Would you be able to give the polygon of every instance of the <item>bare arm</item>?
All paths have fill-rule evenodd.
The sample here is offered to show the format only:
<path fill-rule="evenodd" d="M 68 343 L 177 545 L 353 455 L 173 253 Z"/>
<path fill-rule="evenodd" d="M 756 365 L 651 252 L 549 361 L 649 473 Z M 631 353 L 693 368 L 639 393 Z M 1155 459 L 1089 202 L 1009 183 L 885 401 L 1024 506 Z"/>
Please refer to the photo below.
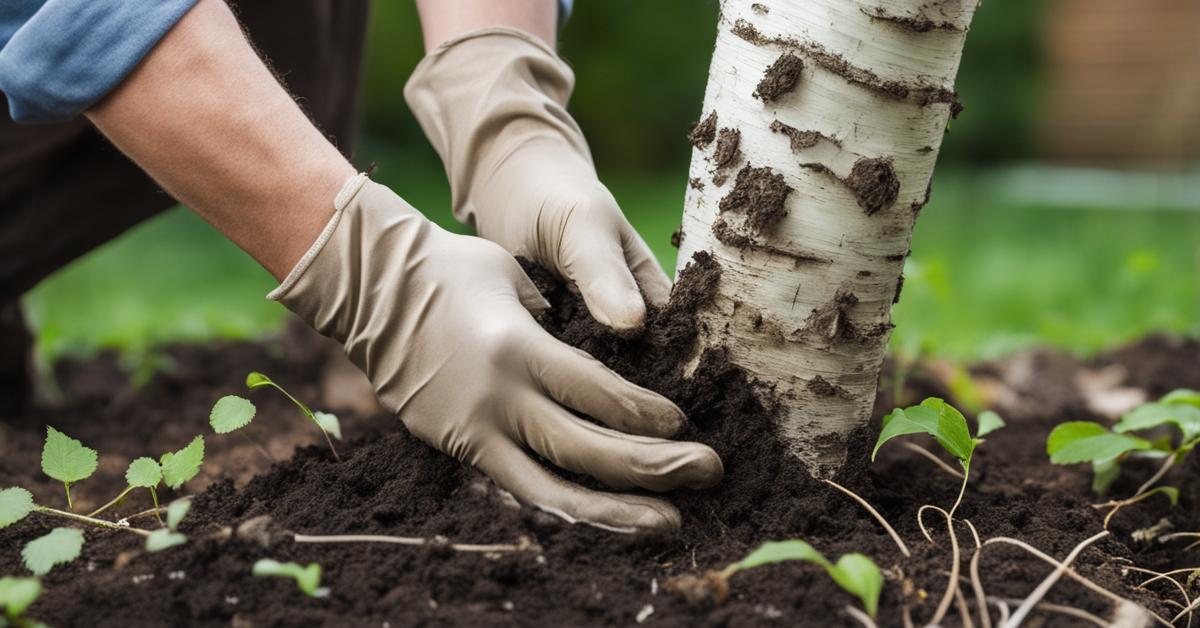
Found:
<path fill-rule="evenodd" d="M 281 280 L 311 245 L 333 213 L 332 199 L 355 170 L 307 118 L 249 45 L 230 9 L 220 0 L 200 0 L 112 93 L 86 113 L 92 123 L 170 193 L 210 222 Z"/>
<path fill-rule="evenodd" d="M 556 34 L 558 5 L 557 0 L 416 0 L 423 31 L 425 48 L 427 52 L 456 35 L 477 29 L 496 26 L 512 27 L 537 36 L 553 48 L 556 44 Z"/>

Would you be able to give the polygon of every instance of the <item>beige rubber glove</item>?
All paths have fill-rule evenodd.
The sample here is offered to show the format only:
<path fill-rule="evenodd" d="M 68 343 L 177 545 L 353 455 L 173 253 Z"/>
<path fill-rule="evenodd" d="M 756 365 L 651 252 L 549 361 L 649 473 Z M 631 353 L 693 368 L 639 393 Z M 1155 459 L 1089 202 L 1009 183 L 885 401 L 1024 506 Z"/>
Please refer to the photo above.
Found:
<path fill-rule="evenodd" d="M 349 358 L 366 372 L 385 408 L 396 412 L 413 434 L 438 449 L 480 469 L 522 501 L 565 518 L 620 532 L 672 529 L 680 525 L 680 513 L 666 501 L 645 496 L 594 492 L 556 477 L 527 455 L 525 446 L 561 468 L 592 476 L 611 487 L 662 490 L 709 487 L 720 480 L 724 471 L 716 452 L 701 444 L 663 440 L 680 429 L 685 416 L 670 400 L 626 381 L 588 355 L 554 339 L 530 315 L 549 306 L 510 254 L 495 244 L 476 237 L 454 235 L 434 225 L 387 188 L 358 175 L 348 182 L 335 201 L 335 214 L 313 246 L 269 298 L 278 300 L 323 334 L 343 342 Z M 591 416 L 609 428 L 578 418 L 572 410 Z"/>
<path fill-rule="evenodd" d="M 618 330 L 641 327 L 646 309 L 638 285 L 652 303 L 661 304 L 668 300 L 671 284 L 644 241 L 628 223 L 610 192 L 598 180 L 584 136 L 565 108 L 575 80 L 571 69 L 541 40 L 512 28 L 489 28 L 461 35 L 438 46 L 418 65 L 405 88 L 405 98 L 444 163 L 451 184 L 455 216 L 512 253 L 535 260 L 577 286 L 594 318 Z"/>

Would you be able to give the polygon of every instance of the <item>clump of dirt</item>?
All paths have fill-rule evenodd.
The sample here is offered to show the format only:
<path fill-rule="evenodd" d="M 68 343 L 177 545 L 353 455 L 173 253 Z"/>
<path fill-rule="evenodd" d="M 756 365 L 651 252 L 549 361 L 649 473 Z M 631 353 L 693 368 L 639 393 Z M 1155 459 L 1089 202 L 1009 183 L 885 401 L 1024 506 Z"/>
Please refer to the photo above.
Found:
<path fill-rule="evenodd" d="M 715 110 L 702 120 L 693 124 L 690 128 L 688 134 L 688 141 L 697 148 L 703 149 L 713 141 L 715 137 L 717 126 L 717 116 Z"/>
<path fill-rule="evenodd" d="M 897 198 L 900 185 L 890 158 L 863 158 L 856 161 L 844 182 L 854 195 L 859 206 L 869 215 L 891 206 Z"/>
<path fill-rule="evenodd" d="M 795 152 L 814 147 L 822 140 L 827 141 L 840 148 L 843 144 L 837 139 L 814 130 L 801 130 L 776 120 L 770 126 L 770 130 L 776 133 L 782 133 L 788 136 L 791 150 Z"/>
<path fill-rule="evenodd" d="M 716 147 L 714 151 L 714 164 L 717 169 L 723 169 L 734 165 L 741 154 L 740 149 L 741 131 L 729 128 L 722 128 L 718 135 Z"/>
<path fill-rule="evenodd" d="M 719 202 L 720 212 L 738 212 L 746 215 L 746 223 L 755 233 L 769 233 L 786 215 L 785 202 L 792 189 L 786 183 L 782 175 L 767 167 L 756 168 L 748 164 L 738 172 L 733 189 Z"/>
<path fill-rule="evenodd" d="M 860 301 L 848 285 L 841 285 L 835 292 L 834 296 L 828 302 L 814 309 L 806 320 L 803 328 L 806 334 L 813 334 L 831 341 L 836 339 L 853 340 L 859 339 L 860 334 L 850 319 L 850 311 Z"/>
<path fill-rule="evenodd" d="M 828 397 L 845 396 L 846 392 L 843 388 L 830 382 L 820 375 L 816 375 L 806 383 L 806 388 L 814 394 L 820 397 Z"/>
<path fill-rule="evenodd" d="M 769 66 L 764 75 L 756 87 L 753 96 L 765 103 L 777 102 L 782 96 L 792 91 L 800 80 L 804 65 L 803 61 L 796 55 L 789 53 L 785 53 Z"/>

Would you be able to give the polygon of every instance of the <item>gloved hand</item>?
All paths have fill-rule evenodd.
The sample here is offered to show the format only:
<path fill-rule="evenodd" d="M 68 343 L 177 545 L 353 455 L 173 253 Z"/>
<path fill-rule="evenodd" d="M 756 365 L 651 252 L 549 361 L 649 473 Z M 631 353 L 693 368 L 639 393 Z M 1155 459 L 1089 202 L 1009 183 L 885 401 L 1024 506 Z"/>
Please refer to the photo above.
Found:
<path fill-rule="evenodd" d="M 348 181 L 335 200 L 335 214 L 311 248 L 269 298 L 278 300 L 323 334 L 343 342 L 349 358 L 367 374 L 385 408 L 396 412 L 413 434 L 438 449 L 479 468 L 522 501 L 567 519 L 621 532 L 678 528 L 681 515 L 668 501 L 643 496 L 592 491 L 560 479 L 529 457 L 525 446 L 563 469 L 592 476 L 619 490 L 638 487 L 655 491 L 712 486 L 724 472 L 716 452 L 701 444 L 663 440 L 677 432 L 684 420 L 683 412 L 665 398 L 626 381 L 587 354 L 561 343 L 540 328 L 530 314 L 549 307 L 515 260 L 499 246 L 478 238 L 451 234 L 434 225 L 387 188 L 358 175 Z M 602 427 L 573 415 L 573 409 L 608 425 Z"/>
<path fill-rule="evenodd" d="M 609 191 L 599 182 L 584 136 L 565 108 L 574 83 L 572 70 L 541 40 L 512 28 L 487 28 L 452 38 L 428 54 L 414 71 L 405 89 L 405 98 L 443 162 L 451 184 L 454 213 L 459 220 L 474 226 L 479 235 L 502 245 L 507 251 L 539 262 L 578 287 L 593 317 L 618 331 L 642 326 L 646 309 L 638 285 L 652 303 L 666 302 L 672 285 L 642 239 L 627 222 Z"/>

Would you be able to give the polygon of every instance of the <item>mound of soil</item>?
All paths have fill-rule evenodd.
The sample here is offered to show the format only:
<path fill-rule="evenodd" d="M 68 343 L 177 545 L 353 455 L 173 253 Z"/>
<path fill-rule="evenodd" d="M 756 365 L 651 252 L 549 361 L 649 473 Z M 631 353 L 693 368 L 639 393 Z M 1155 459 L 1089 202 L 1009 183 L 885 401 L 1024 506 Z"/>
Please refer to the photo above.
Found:
<path fill-rule="evenodd" d="M 887 446 L 873 465 L 867 462 L 875 431 L 865 431 L 839 481 L 878 508 L 913 550 L 908 559 L 861 507 L 784 457 L 784 444 L 773 434 L 771 398 L 717 350 L 706 351 L 689 380 L 680 376 L 696 333 L 692 312 L 707 296 L 718 269 L 698 262 L 686 272 L 668 307 L 651 311 L 644 334 L 617 337 L 590 318 L 581 300 L 542 272 L 533 274 L 554 308 L 540 321 L 552 334 L 591 353 L 626 377 L 676 400 L 693 421 L 682 437 L 708 443 L 723 457 L 727 477 L 715 489 L 670 494 L 684 516 L 683 530 L 663 536 L 623 536 L 565 522 L 514 502 L 479 474 L 413 439 L 393 416 L 341 412 L 347 438 L 338 464 L 283 398 L 255 392 L 259 415 L 251 429 L 277 456 L 300 443 L 291 458 L 268 466 L 245 440 L 211 433 L 207 410 L 223 394 L 242 394 L 245 372 L 262 370 L 316 408 L 327 408 L 327 345 L 307 337 L 172 348 L 172 366 L 135 391 L 120 374 L 111 355 L 61 366 L 58 378 L 69 402 L 0 420 L 0 484 L 30 487 L 40 502 L 61 507 L 61 486 L 39 475 L 38 460 L 46 423 L 102 451 L 100 473 L 75 487 L 80 509 L 100 504 L 123 487 L 121 474 L 131 458 L 175 449 L 204 432 L 210 454 L 202 475 L 182 490 L 196 496 L 184 528 L 190 543 L 161 553 L 145 554 L 132 533 L 88 529 L 83 558 L 44 577 L 46 591 L 28 614 L 55 626 L 225 625 L 244 626 L 570 625 L 854 625 L 844 608 L 855 601 L 812 564 L 784 563 L 738 573 L 726 602 L 689 603 L 663 590 L 668 578 L 724 567 L 764 541 L 802 537 L 828 556 L 862 551 L 886 570 L 879 625 L 900 625 L 904 606 L 918 624 L 929 619 L 946 587 L 951 554 L 943 520 L 927 516 L 933 542 L 923 539 L 915 516 L 922 504 L 951 505 L 959 483 L 930 462 L 899 446 Z M 1101 419 L 1076 383 L 1082 371 L 1125 368 L 1122 384 L 1155 396 L 1179 386 L 1200 388 L 1200 342 L 1153 337 L 1086 362 L 1048 351 L 972 368 L 978 379 L 1001 383 L 1016 402 L 1000 407 L 1009 423 L 979 448 L 960 513 L 983 537 L 1014 536 L 1059 559 L 1101 528 L 1102 512 L 1092 509 L 1089 469 L 1052 467 L 1044 454 L 1045 436 L 1057 422 Z M 1180 593 L 1167 582 L 1135 588 L 1144 579 L 1127 566 L 1161 570 L 1196 564 L 1185 543 L 1136 542 L 1131 533 L 1165 521 L 1175 531 L 1200 531 L 1196 456 L 1166 479 L 1183 490 L 1178 507 L 1153 499 L 1123 510 L 1111 524 L 1112 535 L 1083 551 L 1074 565 L 1079 574 L 1169 619 Z M 525 543 L 530 550 L 508 553 L 462 553 L 440 545 L 295 544 L 288 537 L 254 538 L 233 533 L 245 522 L 267 514 L 279 528 L 307 534 L 376 534 L 446 539 L 453 543 Z M 1018 549 L 1002 545 L 985 548 L 979 568 L 989 596 L 1023 599 L 1051 569 Z M 290 581 L 251 577 L 251 564 L 263 557 L 322 564 L 328 598 L 305 598 Z M 18 548 L 60 522 L 36 515 L 0 532 L 0 574 L 23 574 Z M 1111 602 L 1064 578 L 1046 600 L 1109 618 Z M 934 368 L 918 368 L 899 386 L 905 405 L 933 394 L 947 395 Z M 1150 466 L 1129 465 L 1113 492 L 1125 496 L 1154 471 Z M 893 405 L 891 370 L 885 369 L 875 419 Z M 1082 620 L 1035 610 L 1035 622 L 1072 625 Z M 958 529 L 965 575 L 974 544 L 965 528 Z M 139 495 L 117 509 L 124 515 L 148 507 Z M 945 625 L 962 625 L 953 610 Z"/>

